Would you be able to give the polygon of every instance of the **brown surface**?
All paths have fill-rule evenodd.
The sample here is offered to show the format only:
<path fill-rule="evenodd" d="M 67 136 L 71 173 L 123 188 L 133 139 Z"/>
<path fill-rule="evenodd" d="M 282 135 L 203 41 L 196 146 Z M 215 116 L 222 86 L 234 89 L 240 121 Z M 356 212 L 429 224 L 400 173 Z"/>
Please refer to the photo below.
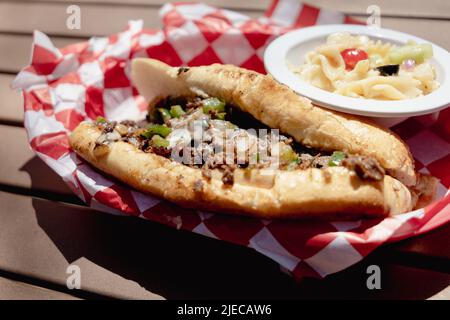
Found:
<path fill-rule="evenodd" d="M 25 196 L 19 196 L 8 193 L 0 192 L 1 223 L 0 228 L 1 239 L 0 244 L 0 270 L 18 274 L 65 286 L 67 276 L 66 271 L 70 263 L 81 267 L 81 290 L 92 292 L 102 295 L 120 298 L 136 298 L 155 299 L 160 297 L 142 288 L 137 282 L 127 280 L 121 273 L 109 271 L 101 261 L 106 261 L 117 266 L 109 265 L 109 269 L 115 270 L 121 267 L 125 272 L 129 264 L 129 260 L 123 257 L 124 253 L 134 251 L 129 240 L 116 236 L 121 233 L 119 229 L 121 221 L 127 218 L 120 218 L 115 221 L 114 229 L 105 228 L 103 221 L 108 221 L 109 216 L 102 214 L 93 214 L 92 210 L 82 207 L 69 206 Z M 145 242 L 145 233 L 141 233 L 141 241 Z M 138 264 L 133 267 L 139 268 Z"/>
<path fill-rule="evenodd" d="M 60 177 L 55 174 L 47 165 L 36 157 L 29 146 L 25 129 L 22 127 L 0 125 L 0 152 L 2 159 L 0 169 L 0 184 L 30 189 L 34 189 L 42 191 L 49 191 L 61 194 L 73 194 Z"/>
<path fill-rule="evenodd" d="M 4 299 L 13 300 L 77 300 L 77 298 L 61 292 L 55 291 L 24 283 L 0 277 L 0 300 L 6 300 Z"/>
<path fill-rule="evenodd" d="M 39 4 L 24 0 L 0 2 L 0 48 L 14 48 L 0 51 L 0 290 L 0 299 L 138 298 L 147 299 L 178 298 L 359 298 L 450 299 L 450 226 L 445 226 L 428 234 L 382 248 L 362 263 L 322 281 L 306 280 L 297 285 L 270 260 L 249 249 L 174 230 L 145 220 L 106 215 L 81 206 L 69 205 L 65 202 L 79 203 L 59 177 L 34 155 L 29 148 L 24 128 L 20 128 L 23 116 L 21 97 L 8 87 L 14 73 L 29 62 L 31 31 L 35 28 L 48 32 L 59 47 L 81 41 L 88 36 L 105 34 L 123 30 L 128 19 L 143 17 L 147 28 L 159 27 L 158 9 L 163 0 L 100 0 L 87 4 L 85 0 L 76 1 L 82 5 L 82 31 L 65 30 L 65 7 L 73 1 L 43 1 Z M 445 0 L 419 1 L 380 1 L 382 13 L 389 16 L 382 19 L 383 26 L 409 32 L 436 42 L 445 48 L 450 49 L 450 38 L 442 31 L 450 27 L 450 2 Z M 358 15 L 362 18 L 369 0 L 349 1 L 315 0 L 316 4 Z M 257 17 L 270 1 L 207 0 L 207 3 L 225 3 L 225 7 L 236 8 Z M 70 263 L 80 266 L 82 274 L 82 291 L 69 291 L 66 287 L 66 268 Z M 382 274 L 382 290 L 369 291 L 365 284 L 367 278 L 366 269 L 369 264 L 379 264 Z"/>
<path fill-rule="evenodd" d="M 20 94 L 10 88 L 10 85 L 15 76 L 8 74 L 0 74 L 0 121 L 18 125 L 22 123 L 23 119 L 23 106 L 22 104 L 23 100 Z"/>

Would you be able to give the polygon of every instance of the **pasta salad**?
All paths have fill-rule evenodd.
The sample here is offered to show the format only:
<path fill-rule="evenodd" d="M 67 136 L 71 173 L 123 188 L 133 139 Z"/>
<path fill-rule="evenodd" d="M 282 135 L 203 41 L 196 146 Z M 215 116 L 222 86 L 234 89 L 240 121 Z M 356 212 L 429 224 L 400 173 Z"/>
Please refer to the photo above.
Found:
<path fill-rule="evenodd" d="M 304 64 L 300 66 L 289 65 L 289 68 L 303 80 L 317 87 L 327 91 L 350 97 L 385 100 L 398 100 L 409 99 L 429 94 L 439 87 L 434 67 L 428 61 L 433 55 L 432 45 L 428 44 L 420 44 L 410 41 L 404 46 L 399 47 L 391 43 L 385 43 L 379 40 L 372 40 L 366 36 L 347 33 L 336 33 L 328 36 L 326 43 L 306 54 Z"/>

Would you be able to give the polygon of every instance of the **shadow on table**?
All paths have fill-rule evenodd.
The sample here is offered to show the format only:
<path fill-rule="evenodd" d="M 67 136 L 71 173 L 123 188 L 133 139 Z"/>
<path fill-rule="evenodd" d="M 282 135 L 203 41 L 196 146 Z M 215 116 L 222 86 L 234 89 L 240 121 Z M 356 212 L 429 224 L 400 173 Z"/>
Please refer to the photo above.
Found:
<path fill-rule="evenodd" d="M 250 249 L 163 226 L 153 222 L 137 218 L 115 216 L 90 210 L 82 210 L 75 206 L 62 205 L 58 207 L 53 202 L 33 198 L 33 204 L 39 224 L 70 263 L 82 257 L 124 278 L 132 280 L 152 292 L 170 299 L 264 298 L 272 299 L 323 298 L 385 298 L 420 299 L 427 298 L 447 287 L 443 281 L 432 283 L 424 273 L 424 279 L 410 278 L 402 272 L 388 272 L 388 276 L 383 279 L 383 290 L 369 291 L 366 286 L 366 268 L 369 263 L 378 263 L 382 271 L 393 268 L 379 261 L 375 256 L 345 271 L 323 280 L 307 279 L 298 284 L 280 270 L 276 263 Z M 30 174 L 33 189 L 38 189 L 43 176 L 48 183 L 60 179 L 50 168 L 43 169 L 38 158 L 33 158 L 21 168 Z M 427 286 L 419 285 L 420 280 L 427 281 Z M 390 283 L 401 283 L 401 287 L 391 286 Z M 393 278 L 393 274 L 403 278 Z"/>

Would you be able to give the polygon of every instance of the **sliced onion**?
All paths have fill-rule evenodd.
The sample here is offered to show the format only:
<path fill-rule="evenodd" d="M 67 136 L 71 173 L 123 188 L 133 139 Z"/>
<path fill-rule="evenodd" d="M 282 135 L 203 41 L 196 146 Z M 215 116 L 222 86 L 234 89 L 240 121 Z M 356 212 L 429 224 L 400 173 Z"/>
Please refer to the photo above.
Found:
<path fill-rule="evenodd" d="M 180 128 L 175 130 L 174 130 L 165 138 L 169 141 L 170 147 L 174 147 L 178 145 L 183 145 L 181 146 L 190 145 L 192 138 L 192 137 L 189 131 L 185 128 Z"/>

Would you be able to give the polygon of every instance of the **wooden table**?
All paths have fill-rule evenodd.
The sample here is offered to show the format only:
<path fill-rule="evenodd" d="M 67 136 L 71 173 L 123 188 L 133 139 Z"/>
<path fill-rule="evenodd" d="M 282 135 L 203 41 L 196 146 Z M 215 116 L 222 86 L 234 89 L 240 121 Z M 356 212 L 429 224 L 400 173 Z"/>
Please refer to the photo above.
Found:
<path fill-rule="evenodd" d="M 159 28 L 158 10 L 163 0 L 97 0 L 93 2 L 81 0 L 74 2 L 82 7 L 82 30 L 68 30 L 65 23 L 67 6 L 75 1 L 58 0 L 30 1 L 0 1 L 0 152 L 1 156 L 0 177 L 0 299 L 24 299 L 137 298 L 142 299 L 205 298 L 354 298 L 450 299 L 450 224 L 429 234 L 379 249 L 366 260 L 347 270 L 321 281 L 308 279 L 298 284 L 279 270 L 277 264 L 249 249 L 209 239 L 139 219 L 107 215 L 88 209 L 72 194 L 59 177 L 37 158 L 29 148 L 25 131 L 22 125 L 23 113 L 21 96 L 9 88 L 9 84 L 21 67 L 28 63 L 32 29 L 47 32 L 59 47 L 85 39 L 93 35 L 104 35 L 121 31 L 129 19 L 143 18 L 147 28 Z M 366 6 L 376 3 L 382 8 L 382 26 L 417 34 L 450 50 L 450 2 L 446 0 L 400 0 L 396 1 L 382 0 L 343 1 L 315 0 L 315 5 L 343 11 L 365 20 Z M 251 16 L 259 16 L 271 0 L 210 0 L 204 2 L 234 9 Z M 379 264 L 382 274 L 382 290 L 368 290 L 366 286 L 366 267 L 371 264 Z M 67 268 L 72 263 L 82 269 L 80 290 L 69 290 L 66 285 Z"/>

